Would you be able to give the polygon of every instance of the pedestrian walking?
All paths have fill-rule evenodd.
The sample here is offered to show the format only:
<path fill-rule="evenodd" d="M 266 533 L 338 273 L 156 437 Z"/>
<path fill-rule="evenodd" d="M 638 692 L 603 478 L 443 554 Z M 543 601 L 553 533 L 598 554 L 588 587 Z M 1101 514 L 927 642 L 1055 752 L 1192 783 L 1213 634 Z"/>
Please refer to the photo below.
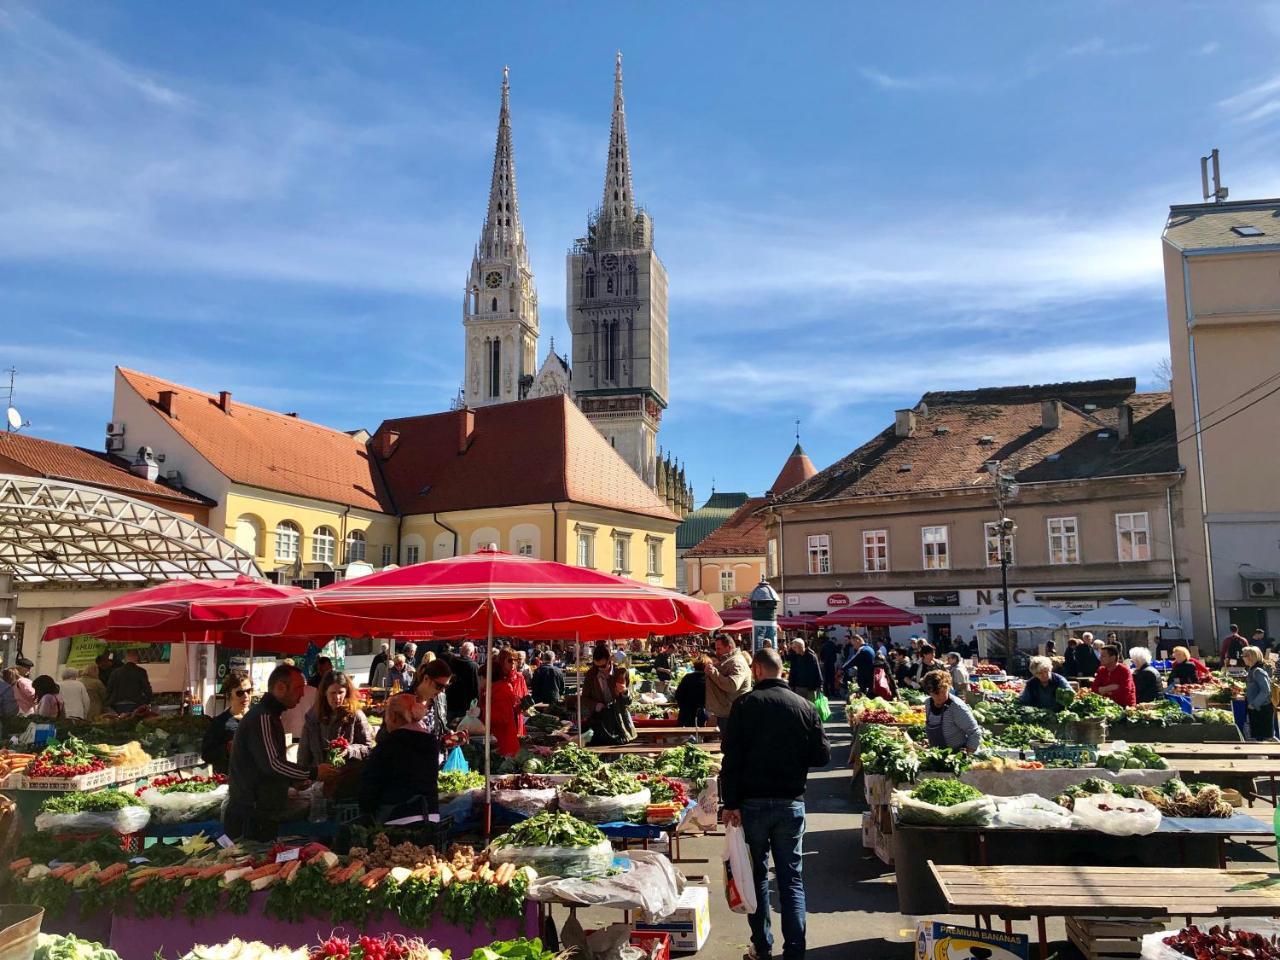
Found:
<path fill-rule="evenodd" d="M 762 649 L 754 655 L 751 671 L 756 687 L 737 700 L 723 728 L 721 785 L 725 825 L 741 826 L 750 851 L 757 906 L 756 912 L 749 915 L 753 960 L 771 958 L 774 940 L 769 907 L 768 860 L 772 856 L 778 887 L 783 938 L 783 960 L 803 960 L 806 947 L 806 902 L 803 875 L 803 843 L 806 818 L 804 796 L 809 769 L 827 765 L 831 756 L 830 745 L 814 707 L 787 687 L 781 678 L 782 662 L 775 651 Z"/>
<path fill-rule="evenodd" d="M 715 637 L 715 659 L 704 658 L 704 671 L 706 679 L 706 707 L 709 725 L 723 724 L 727 719 L 733 704 L 750 687 L 751 673 L 733 640 L 726 635 L 720 634 Z"/>

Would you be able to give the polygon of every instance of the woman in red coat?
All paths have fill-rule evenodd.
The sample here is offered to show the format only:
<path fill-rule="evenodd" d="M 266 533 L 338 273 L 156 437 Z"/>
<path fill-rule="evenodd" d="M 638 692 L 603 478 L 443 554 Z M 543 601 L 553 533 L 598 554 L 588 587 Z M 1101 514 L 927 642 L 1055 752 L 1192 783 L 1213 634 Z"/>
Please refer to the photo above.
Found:
<path fill-rule="evenodd" d="M 491 696 L 492 716 L 490 723 L 490 732 L 496 740 L 498 752 L 509 757 L 519 752 L 519 738 L 524 732 L 524 715 L 520 706 L 527 694 L 527 686 L 522 676 L 514 668 L 514 655 L 510 649 L 504 649 L 495 656 L 495 675 L 493 680 Z"/>

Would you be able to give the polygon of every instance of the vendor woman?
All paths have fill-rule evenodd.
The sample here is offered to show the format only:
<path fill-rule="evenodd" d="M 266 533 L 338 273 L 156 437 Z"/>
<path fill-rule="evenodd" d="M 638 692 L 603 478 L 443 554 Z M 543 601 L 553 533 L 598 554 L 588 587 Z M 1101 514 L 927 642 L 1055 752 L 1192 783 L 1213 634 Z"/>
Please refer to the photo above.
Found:
<path fill-rule="evenodd" d="M 1026 683 L 1017 701 L 1021 705 L 1056 711 L 1063 709 L 1063 705 L 1057 701 L 1057 691 L 1061 689 L 1071 690 L 1070 684 L 1065 677 L 1054 672 L 1051 659 L 1046 656 L 1035 656 L 1030 659 L 1030 670 L 1032 677 Z"/>
<path fill-rule="evenodd" d="M 946 671 L 939 669 L 928 673 L 921 679 L 921 688 L 930 698 L 926 705 L 926 731 L 930 746 L 964 750 L 968 753 L 974 753 L 981 744 L 981 729 L 968 705 L 951 693 L 951 677 Z"/>
<path fill-rule="evenodd" d="M 1210 674 L 1201 661 L 1191 657 L 1189 649 L 1184 646 L 1175 646 L 1172 651 L 1172 665 L 1169 671 L 1167 683 L 1170 687 L 1181 684 L 1194 684 L 1202 682 Z"/>
<path fill-rule="evenodd" d="M 321 675 L 318 686 L 316 703 L 306 715 L 299 746 L 298 761 L 303 766 L 312 766 L 327 761 L 330 743 L 340 738 L 347 741 L 342 761 L 360 761 L 366 759 L 373 746 L 373 730 L 365 715 L 359 708 L 359 695 L 353 680 L 345 673 L 335 672 L 331 669 Z"/>
<path fill-rule="evenodd" d="M 229 672 L 221 688 L 221 694 L 227 704 L 227 709 L 215 717 L 205 732 L 201 748 L 201 758 L 211 766 L 215 774 L 227 774 L 232 744 L 236 730 L 250 707 L 253 691 L 253 686 L 248 674 L 242 670 L 234 669 Z"/>

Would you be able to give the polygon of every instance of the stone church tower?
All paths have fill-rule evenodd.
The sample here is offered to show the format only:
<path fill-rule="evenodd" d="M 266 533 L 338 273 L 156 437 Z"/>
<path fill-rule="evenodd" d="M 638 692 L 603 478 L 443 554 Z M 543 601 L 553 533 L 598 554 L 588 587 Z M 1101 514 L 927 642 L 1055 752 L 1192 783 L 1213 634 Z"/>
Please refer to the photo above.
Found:
<path fill-rule="evenodd" d="M 465 359 L 464 404 L 473 407 L 517 400 L 524 396 L 531 384 L 536 370 L 539 327 L 537 298 L 518 206 L 510 112 L 508 71 L 504 68 L 501 104 L 488 207 L 485 221 L 467 280 L 464 307 Z"/>
<path fill-rule="evenodd" d="M 657 433 L 668 396 L 668 330 L 666 270 L 653 248 L 653 222 L 634 200 L 624 109 L 621 56 L 617 54 L 612 119 L 602 206 L 589 220 L 587 236 L 579 239 L 567 257 L 567 317 L 572 335 L 572 388 L 580 408 L 649 486 L 657 487 L 658 466 Z"/>

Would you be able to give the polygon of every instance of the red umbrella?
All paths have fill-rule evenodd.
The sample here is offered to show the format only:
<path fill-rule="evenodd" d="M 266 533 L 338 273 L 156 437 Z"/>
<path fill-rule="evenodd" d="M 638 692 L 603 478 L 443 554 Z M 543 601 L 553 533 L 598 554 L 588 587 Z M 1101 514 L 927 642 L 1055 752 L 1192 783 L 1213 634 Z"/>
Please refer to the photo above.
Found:
<path fill-rule="evenodd" d="M 777 617 L 777 623 L 780 629 L 799 630 L 811 630 L 818 624 L 818 617 L 807 614 L 800 615 L 781 615 Z"/>
<path fill-rule="evenodd" d="M 873 596 L 868 596 L 847 607 L 827 614 L 818 618 L 816 622 L 821 625 L 897 626 L 924 622 L 920 616 L 890 605 Z"/>
<path fill-rule="evenodd" d="M 753 621 L 749 620 L 741 620 L 739 621 L 722 627 L 719 632 L 726 633 L 747 633 L 752 631 L 753 627 Z"/>
<path fill-rule="evenodd" d="M 750 604 L 745 602 L 736 604 L 730 608 L 720 611 L 719 615 L 725 623 L 730 623 L 745 619 L 752 619 L 753 613 Z"/>

